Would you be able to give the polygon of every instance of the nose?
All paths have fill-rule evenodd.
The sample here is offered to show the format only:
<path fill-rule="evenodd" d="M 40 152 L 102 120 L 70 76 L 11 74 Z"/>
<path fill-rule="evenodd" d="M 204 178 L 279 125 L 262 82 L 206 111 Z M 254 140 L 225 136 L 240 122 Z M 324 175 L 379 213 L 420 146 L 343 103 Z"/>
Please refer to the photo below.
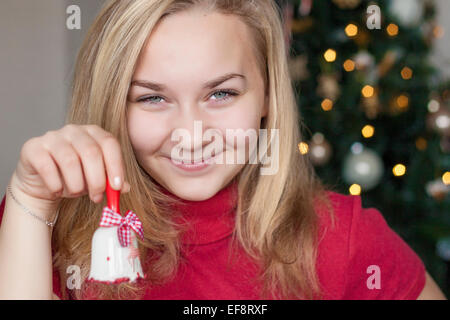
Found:
<path fill-rule="evenodd" d="M 189 160 L 202 158 L 202 150 L 212 141 L 203 141 L 203 133 L 210 128 L 208 118 L 206 114 L 200 110 L 197 106 L 190 105 L 185 108 L 180 108 L 180 112 L 176 116 L 172 130 L 171 140 L 174 144 L 174 147 L 177 148 L 183 159 Z"/>

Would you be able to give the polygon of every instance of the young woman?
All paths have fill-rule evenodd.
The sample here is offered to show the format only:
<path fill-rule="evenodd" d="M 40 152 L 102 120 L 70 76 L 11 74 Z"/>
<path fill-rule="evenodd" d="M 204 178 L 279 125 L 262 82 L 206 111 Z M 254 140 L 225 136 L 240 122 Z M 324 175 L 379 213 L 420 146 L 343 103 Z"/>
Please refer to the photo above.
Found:
<path fill-rule="evenodd" d="M 118 299 L 122 298 L 155 299 L 389 299 L 444 298 L 417 255 L 387 225 L 380 212 L 373 208 L 363 209 L 360 196 L 346 196 L 333 191 L 320 182 L 307 158 L 298 152 L 297 144 L 301 139 L 301 121 L 289 75 L 281 21 L 276 4 L 271 0 L 112 0 L 106 4 L 92 26 L 80 51 L 76 67 L 70 111 L 64 128 L 28 140 L 22 148 L 20 159 L 3 202 L 4 211 L 0 234 L 0 298 Z M 91 238 L 98 225 L 105 199 L 106 176 L 122 194 L 121 207 L 133 210 L 143 224 L 144 238 L 139 240 L 139 251 L 146 277 L 144 281 L 111 285 L 92 284 L 86 281 L 90 267 Z M 267 152 L 253 164 L 249 159 L 255 149 L 241 132 L 258 132 L 262 129 L 278 134 L 267 140 Z M 68 266 L 79 266 L 81 288 L 67 287 Z M 198 134 L 195 120 L 200 122 L 203 130 L 211 130 L 218 134 L 209 140 Z M 229 154 L 248 149 L 244 162 L 227 161 Z M 271 162 L 276 162 L 276 170 L 262 175 L 263 162 L 270 158 Z M 174 140 L 174 133 L 181 129 L 193 139 Z M 227 139 L 227 130 L 237 130 L 239 139 Z M 53 228 L 40 221 L 53 221 L 56 212 L 60 213 Z M 215 146 L 213 153 L 198 152 Z M 174 152 L 177 148 L 184 152 L 178 156 Z"/>

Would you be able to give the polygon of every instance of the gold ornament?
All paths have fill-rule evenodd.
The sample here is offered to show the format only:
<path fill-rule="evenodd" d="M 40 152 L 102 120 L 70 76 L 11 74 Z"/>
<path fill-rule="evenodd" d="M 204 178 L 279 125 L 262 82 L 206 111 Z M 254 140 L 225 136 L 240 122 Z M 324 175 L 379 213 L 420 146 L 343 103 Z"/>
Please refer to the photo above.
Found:
<path fill-rule="evenodd" d="M 344 158 L 342 170 L 342 177 L 347 184 L 358 184 L 363 191 L 367 191 L 377 186 L 381 180 L 385 169 L 384 164 L 378 153 L 364 146 L 361 143 L 357 142 L 351 146 L 351 152 Z"/>
<path fill-rule="evenodd" d="M 317 94 L 323 98 L 327 98 L 333 101 L 337 101 L 336 100 L 340 95 L 340 88 L 337 80 L 338 76 L 335 74 L 327 74 L 323 75 L 323 74 L 318 76 L 318 81 Z"/>
<path fill-rule="evenodd" d="M 328 163 L 331 157 L 332 153 L 332 148 L 328 141 L 324 137 L 322 133 L 317 133 L 313 135 L 312 139 L 308 145 L 309 145 L 308 155 L 311 161 L 314 166 L 322 166 Z"/>

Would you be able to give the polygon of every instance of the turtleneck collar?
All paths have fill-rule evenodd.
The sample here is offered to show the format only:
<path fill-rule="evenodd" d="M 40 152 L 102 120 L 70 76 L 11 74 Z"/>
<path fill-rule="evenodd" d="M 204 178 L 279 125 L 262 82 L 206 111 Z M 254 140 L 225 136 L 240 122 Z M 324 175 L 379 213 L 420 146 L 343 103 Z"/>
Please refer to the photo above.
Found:
<path fill-rule="evenodd" d="M 176 221 L 182 224 L 186 224 L 186 231 L 182 233 L 182 243 L 190 245 L 199 245 L 208 244 L 222 239 L 228 236 L 233 232 L 235 219 L 235 214 L 238 196 L 237 187 L 237 182 L 235 179 L 210 198 L 202 201 L 192 201 L 183 199 L 173 194 L 163 187 L 160 189 L 166 194 L 180 201 L 181 202 L 174 205 L 174 209 L 181 213 L 181 219 Z"/>

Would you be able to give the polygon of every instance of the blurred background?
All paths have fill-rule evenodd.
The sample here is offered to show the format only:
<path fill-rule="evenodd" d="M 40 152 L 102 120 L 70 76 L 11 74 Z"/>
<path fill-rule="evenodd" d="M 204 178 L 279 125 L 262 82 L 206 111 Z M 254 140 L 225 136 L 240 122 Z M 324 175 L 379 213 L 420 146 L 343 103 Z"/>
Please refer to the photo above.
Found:
<path fill-rule="evenodd" d="M 292 80 L 296 89 L 301 113 L 305 122 L 304 141 L 299 142 L 299 152 L 309 155 L 319 176 L 327 183 L 336 187 L 341 193 L 361 195 L 364 207 L 375 207 L 381 211 L 389 224 L 422 258 L 427 268 L 443 290 L 449 296 L 450 224 L 450 156 L 450 84 L 449 23 L 450 1 L 414 0 L 371 1 L 349 0 L 312 1 L 308 0 L 283 0 L 278 2 L 282 8 Z"/>
<path fill-rule="evenodd" d="M 450 0 L 276 0 L 283 16 L 292 81 L 297 93 L 300 111 L 305 123 L 304 140 L 298 143 L 299 152 L 309 155 L 320 177 L 344 194 L 361 195 L 364 207 L 374 207 L 380 210 L 389 224 L 422 258 L 428 270 L 448 297 L 450 292 L 450 156 L 450 19 L 446 16 L 450 11 Z M 75 57 L 85 34 L 105 0 L 1 0 L 0 5 L 0 186 L 4 191 L 16 166 L 22 145 L 31 138 L 62 127 L 68 104 Z M 73 29 L 72 11 L 67 11 L 72 4 L 78 6 L 81 14 L 80 28 Z"/>

